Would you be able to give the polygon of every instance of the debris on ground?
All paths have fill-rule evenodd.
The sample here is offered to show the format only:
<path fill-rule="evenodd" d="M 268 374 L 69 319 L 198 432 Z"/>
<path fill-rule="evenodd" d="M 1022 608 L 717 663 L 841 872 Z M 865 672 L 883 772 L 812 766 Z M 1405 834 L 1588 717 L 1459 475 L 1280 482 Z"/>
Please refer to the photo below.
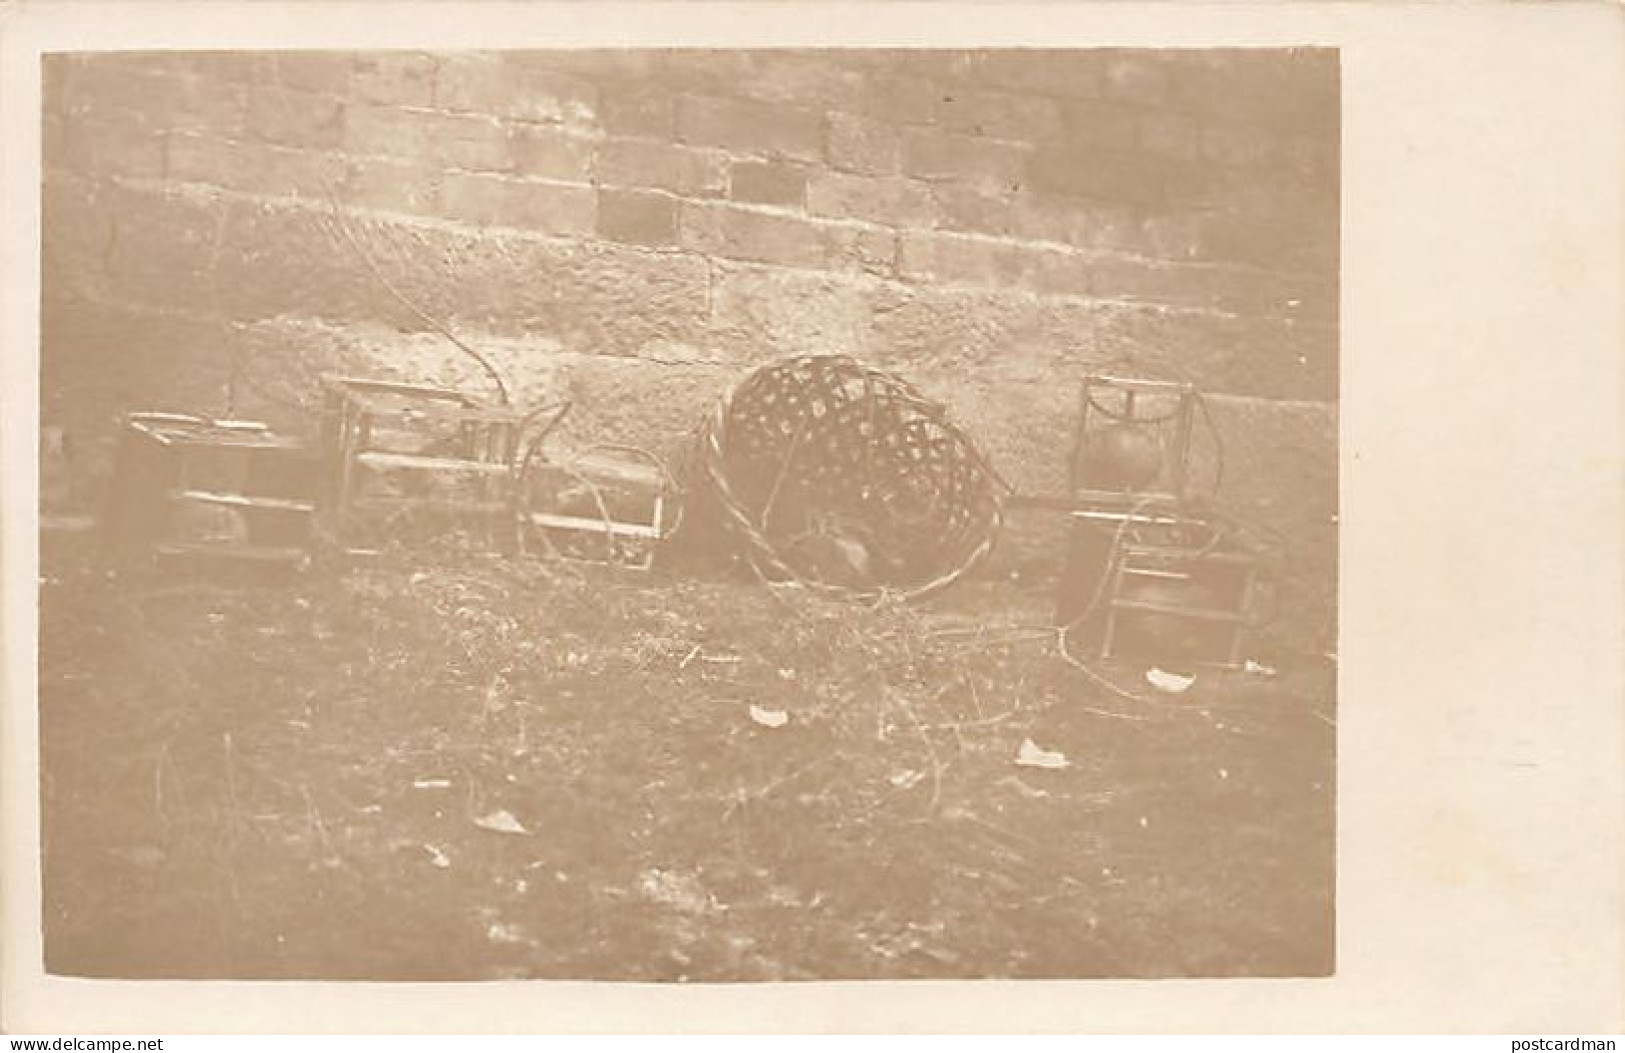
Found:
<path fill-rule="evenodd" d="M 1145 678 L 1148 683 L 1159 691 L 1172 694 L 1182 693 L 1190 688 L 1196 678 L 1192 676 L 1168 672 L 1154 667 L 1146 672 Z"/>
<path fill-rule="evenodd" d="M 1200 707 L 1145 705 L 1132 720 L 1094 721 L 1085 710 L 1123 704 L 1056 656 L 1052 637 L 1016 631 L 1047 615 L 1052 598 L 994 583 L 907 606 L 771 594 L 754 583 L 651 577 L 530 560 L 475 562 L 451 553 L 434 561 L 390 552 L 341 576 L 308 578 L 297 592 L 249 586 L 191 588 L 47 566 L 61 582 L 42 594 L 40 671 L 46 968 L 60 975 L 170 978 L 691 981 L 1321 975 L 1331 968 L 1336 718 L 1330 677 L 1298 673 L 1205 681 Z M 752 705 L 785 718 L 785 735 L 757 731 Z M 703 642 L 681 677 L 674 666 Z"/>
<path fill-rule="evenodd" d="M 785 710 L 769 709 L 753 704 L 748 711 L 752 721 L 761 726 L 772 729 L 781 728 L 789 722 L 789 715 Z"/>
<path fill-rule="evenodd" d="M 496 832 L 524 835 L 530 833 L 508 810 L 499 810 L 473 820 L 475 826 Z"/>
<path fill-rule="evenodd" d="M 1022 766 L 1046 769 L 1063 769 L 1071 766 L 1069 759 L 1061 752 L 1043 749 L 1036 745 L 1029 737 L 1021 743 L 1015 763 Z"/>

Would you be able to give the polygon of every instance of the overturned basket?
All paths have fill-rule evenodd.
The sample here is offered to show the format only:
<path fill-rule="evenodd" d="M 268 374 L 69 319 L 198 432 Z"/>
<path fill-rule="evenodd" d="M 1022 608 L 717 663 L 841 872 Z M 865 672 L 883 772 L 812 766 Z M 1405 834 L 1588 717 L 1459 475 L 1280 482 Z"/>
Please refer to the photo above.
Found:
<path fill-rule="evenodd" d="M 1000 522 L 1001 482 L 965 433 L 946 420 L 943 407 L 924 398 L 905 381 L 845 356 L 805 356 L 761 366 L 734 386 L 703 421 L 685 472 L 690 532 L 716 527 L 766 581 L 798 584 L 820 591 L 872 596 L 887 591 L 914 598 L 946 587 L 975 566 L 991 550 Z"/>

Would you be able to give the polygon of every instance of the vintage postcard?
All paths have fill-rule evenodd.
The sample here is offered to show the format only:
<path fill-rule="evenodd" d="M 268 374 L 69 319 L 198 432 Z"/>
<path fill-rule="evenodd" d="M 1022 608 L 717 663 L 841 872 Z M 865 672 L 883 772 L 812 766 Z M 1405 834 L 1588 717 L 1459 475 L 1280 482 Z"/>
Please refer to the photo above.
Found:
<path fill-rule="evenodd" d="M 211 29 L 171 17 L 115 38 L 73 5 L 21 9 L 7 33 L 8 199 L 28 209 L 7 253 L 7 762 L 7 850 L 30 876 L 7 883 L 7 987 L 35 998 L 22 1026 L 199 1029 L 143 993 L 255 991 L 248 1027 L 300 1031 L 320 1004 L 361 1030 L 1606 1030 L 1621 1018 L 1619 551 L 1581 557 L 1619 532 L 1618 302 L 1620 141 L 1593 137 L 1579 94 L 1617 115 L 1625 69 L 1603 49 L 1558 52 L 1621 27 L 1598 7 L 1396 10 L 1412 43 L 1384 39 L 1377 10 L 1171 7 L 650 6 L 647 33 L 570 4 L 451 24 L 437 4 L 369 28 L 328 8 L 292 37 L 245 8 Z M 1451 83 L 1450 71 L 1492 67 L 1497 82 Z"/>

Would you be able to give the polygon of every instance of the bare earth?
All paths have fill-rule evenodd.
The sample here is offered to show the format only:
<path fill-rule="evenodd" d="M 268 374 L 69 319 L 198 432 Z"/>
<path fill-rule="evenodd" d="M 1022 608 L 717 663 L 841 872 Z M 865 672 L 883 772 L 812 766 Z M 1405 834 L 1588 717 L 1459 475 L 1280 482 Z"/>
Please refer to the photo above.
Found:
<path fill-rule="evenodd" d="M 1051 608 L 1047 588 L 972 581 L 925 605 L 867 607 L 769 591 L 746 580 L 703 580 L 450 553 L 386 558 L 344 574 L 286 578 L 109 576 L 86 559 L 47 558 L 41 589 L 42 778 L 47 969 L 80 976 L 382 979 L 575 978 L 714 981 L 860 978 L 1318 976 L 1333 970 L 1334 673 L 1321 661 L 1273 655 L 1280 677 L 1207 673 L 1183 696 L 1151 692 L 1135 664 L 1098 667 L 1143 700 L 1122 698 L 1064 661 L 1041 624 Z M 1024 739 L 1067 759 L 1060 769 L 1017 764 Z"/>

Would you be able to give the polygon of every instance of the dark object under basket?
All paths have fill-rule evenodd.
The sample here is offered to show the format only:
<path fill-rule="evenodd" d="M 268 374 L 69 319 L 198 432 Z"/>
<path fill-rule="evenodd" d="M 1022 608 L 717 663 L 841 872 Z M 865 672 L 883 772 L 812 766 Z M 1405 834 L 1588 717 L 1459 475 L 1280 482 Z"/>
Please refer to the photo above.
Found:
<path fill-rule="evenodd" d="M 687 532 L 719 532 L 764 579 L 846 594 L 877 595 L 885 590 L 913 598 L 944 588 L 975 566 L 991 549 L 1001 521 L 1001 483 L 966 434 L 946 419 L 945 408 L 923 397 L 906 381 L 845 356 L 804 356 L 759 367 L 734 386 L 703 421 L 685 475 Z"/>

